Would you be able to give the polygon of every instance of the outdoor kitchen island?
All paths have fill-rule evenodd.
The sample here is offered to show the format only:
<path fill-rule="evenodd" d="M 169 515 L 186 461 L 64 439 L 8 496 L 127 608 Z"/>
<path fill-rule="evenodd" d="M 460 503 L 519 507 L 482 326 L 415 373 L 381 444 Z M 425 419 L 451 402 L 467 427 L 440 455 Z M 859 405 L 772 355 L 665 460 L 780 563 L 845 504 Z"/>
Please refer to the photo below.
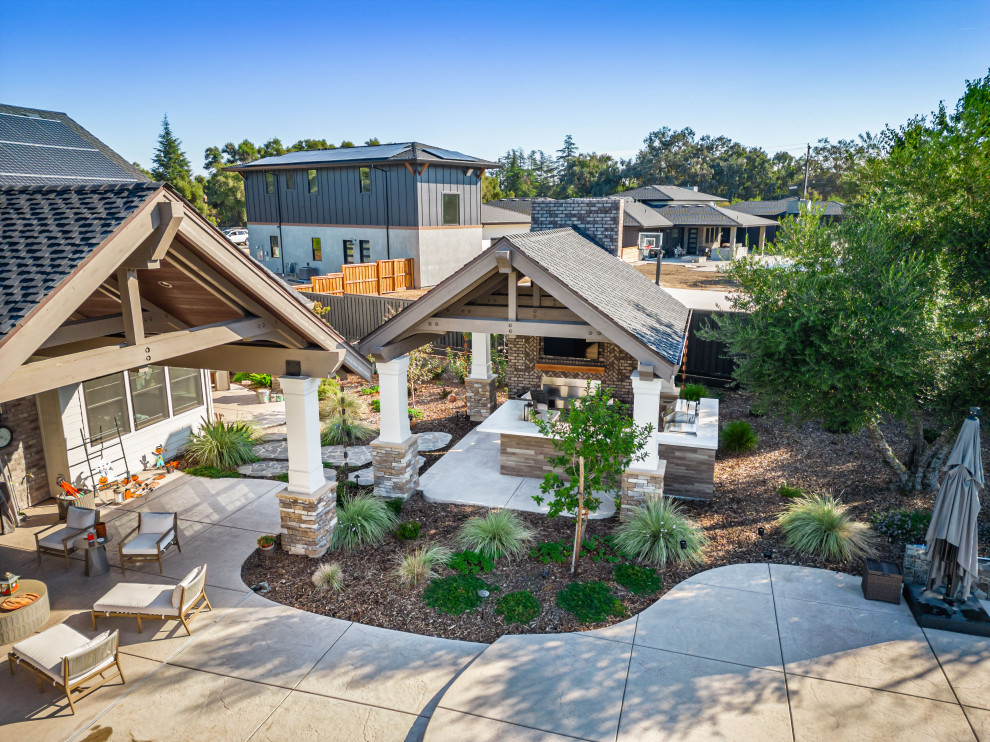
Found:
<path fill-rule="evenodd" d="M 540 479 L 551 470 L 546 458 L 555 454 L 553 442 L 541 433 L 537 425 L 524 417 L 524 412 L 533 408 L 528 400 L 513 400 L 509 399 L 498 408 L 476 428 L 481 432 L 499 434 L 500 444 L 500 474 Z M 559 410 L 550 410 L 549 413 L 559 413 Z"/>

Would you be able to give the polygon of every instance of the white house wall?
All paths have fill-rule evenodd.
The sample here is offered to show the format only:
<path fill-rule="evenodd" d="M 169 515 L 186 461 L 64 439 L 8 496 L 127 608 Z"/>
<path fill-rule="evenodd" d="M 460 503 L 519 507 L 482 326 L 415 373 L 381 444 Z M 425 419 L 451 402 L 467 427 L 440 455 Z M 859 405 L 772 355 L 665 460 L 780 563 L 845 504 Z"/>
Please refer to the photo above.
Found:
<path fill-rule="evenodd" d="M 200 371 L 205 403 L 133 432 L 122 434 L 121 440 L 130 473 L 136 473 L 154 464 L 154 449 L 160 444 L 164 445 L 166 460 L 173 458 L 187 442 L 192 432 L 199 429 L 204 417 L 209 420 L 212 416 L 212 403 L 209 371 Z M 62 423 L 68 451 L 69 473 L 68 479 L 76 485 L 91 486 L 90 472 L 85 451 L 81 446 L 85 436 L 88 441 L 90 434 L 85 413 L 81 383 L 58 388 L 62 416 Z M 122 454 L 115 437 L 103 441 L 103 449 L 108 460 L 118 459 Z M 113 463 L 115 476 L 119 478 L 126 474 L 123 461 Z M 98 460 L 99 445 L 89 448 L 92 462 Z M 127 404 L 132 419 L 131 401 L 128 385 Z M 171 410 L 171 392 L 167 384 L 169 406 Z"/>
<path fill-rule="evenodd" d="M 424 229 L 420 231 L 419 247 L 421 259 L 416 262 L 417 286 L 434 286 L 452 274 L 473 258 L 480 254 L 482 249 L 482 226 Z"/>

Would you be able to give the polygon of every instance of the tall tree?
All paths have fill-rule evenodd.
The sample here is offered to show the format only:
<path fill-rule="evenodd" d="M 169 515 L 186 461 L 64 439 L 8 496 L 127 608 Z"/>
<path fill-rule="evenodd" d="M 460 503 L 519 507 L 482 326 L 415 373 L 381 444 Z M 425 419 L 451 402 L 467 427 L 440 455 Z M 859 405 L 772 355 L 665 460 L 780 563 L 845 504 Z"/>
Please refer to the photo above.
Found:
<path fill-rule="evenodd" d="M 203 188 L 205 182 L 202 178 L 193 180 L 188 159 L 181 148 L 181 140 L 173 134 L 166 114 L 162 122 L 162 128 L 153 157 L 152 176 L 156 181 L 167 182 L 181 194 L 198 211 L 205 216 L 210 217 L 209 209 L 206 203 Z"/>

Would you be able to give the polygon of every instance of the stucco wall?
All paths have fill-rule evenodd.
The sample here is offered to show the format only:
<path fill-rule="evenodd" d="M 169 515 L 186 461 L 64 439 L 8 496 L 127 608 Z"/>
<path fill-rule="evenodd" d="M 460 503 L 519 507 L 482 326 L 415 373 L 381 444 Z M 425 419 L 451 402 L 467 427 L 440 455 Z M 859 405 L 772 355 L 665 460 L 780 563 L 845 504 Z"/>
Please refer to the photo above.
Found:
<path fill-rule="evenodd" d="M 482 229 L 479 225 L 470 227 L 422 229 L 419 233 L 419 258 L 416 263 L 417 287 L 435 285 L 456 271 L 471 259 L 480 254 L 482 247 Z"/>

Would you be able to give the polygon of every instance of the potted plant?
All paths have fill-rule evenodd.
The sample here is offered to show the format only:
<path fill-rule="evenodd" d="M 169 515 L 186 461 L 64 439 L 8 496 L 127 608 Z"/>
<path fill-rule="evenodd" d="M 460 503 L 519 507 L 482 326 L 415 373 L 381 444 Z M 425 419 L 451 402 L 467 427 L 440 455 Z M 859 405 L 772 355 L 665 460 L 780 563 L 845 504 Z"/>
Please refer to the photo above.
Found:
<path fill-rule="evenodd" d="M 257 540 L 257 544 L 262 555 L 269 555 L 273 553 L 276 540 L 276 536 L 269 534 L 261 535 Z"/>

